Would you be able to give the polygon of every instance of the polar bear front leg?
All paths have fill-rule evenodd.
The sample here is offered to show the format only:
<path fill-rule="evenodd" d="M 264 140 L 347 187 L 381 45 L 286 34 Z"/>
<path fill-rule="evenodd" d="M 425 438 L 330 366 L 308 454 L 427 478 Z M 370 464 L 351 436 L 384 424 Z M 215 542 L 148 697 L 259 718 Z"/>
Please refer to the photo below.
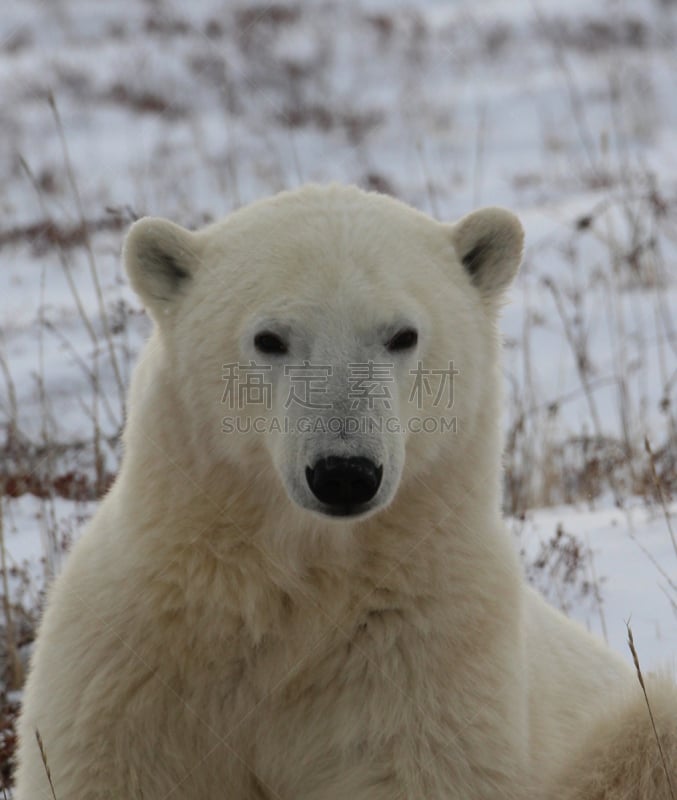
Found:
<path fill-rule="evenodd" d="M 549 791 L 542 797 L 552 800 L 673 800 L 677 797 L 677 689 L 669 679 L 647 679 L 647 690 L 653 723 L 646 700 L 639 684 L 634 686 L 614 703 L 610 703 L 607 711 L 593 721 L 588 734 L 582 737 L 582 744 L 557 777 L 549 783 Z"/>

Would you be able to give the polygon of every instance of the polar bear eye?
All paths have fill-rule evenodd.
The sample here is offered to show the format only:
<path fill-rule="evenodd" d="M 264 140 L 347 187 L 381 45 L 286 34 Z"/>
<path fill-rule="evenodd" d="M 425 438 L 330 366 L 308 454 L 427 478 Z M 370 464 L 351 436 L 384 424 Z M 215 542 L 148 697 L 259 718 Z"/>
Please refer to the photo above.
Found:
<path fill-rule="evenodd" d="M 274 333 L 269 331 L 263 331 L 256 334 L 254 338 L 254 346 L 260 353 L 269 354 L 285 354 L 289 351 L 287 345 L 281 337 Z"/>
<path fill-rule="evenodd" d="M 413 328 L 404 328 L 396 333 L 386 344 L 387 351 L 394 352 L 408 350 L 413 348 L 416 346 L 418 339 L 418 332 Z"/>

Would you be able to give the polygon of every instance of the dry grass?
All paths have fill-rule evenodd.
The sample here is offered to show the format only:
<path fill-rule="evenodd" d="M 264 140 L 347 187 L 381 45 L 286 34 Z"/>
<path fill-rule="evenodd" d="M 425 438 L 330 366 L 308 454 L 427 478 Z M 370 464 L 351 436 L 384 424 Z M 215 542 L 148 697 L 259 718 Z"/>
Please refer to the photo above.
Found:
<path fill-rule="evenodd" d="M 510 423 L 507 434 L 505 500 L 506 510 L 515 515 L 530 507 L 593 500 L 609 491 L 620 504 L 624 496 L 643 496 L 650 502 L 666 500 L 677 491 L 677 417 L 672 397 L 677 373 L 674 369 L 677 342 L 662 294 L 667 285 L 669 270 L 657 243 L 661 235 L 671 240 L 677 205 L 661 197 L 646 174 L 631 183 L 575 221 L 570 235 L 571 273 L 577 276 L 575 256 L 581 238 L 593 236 L 605 247 L 606 261 L 595 270 L 583 273 L 577 283 L 563 287 L 547 276 L 541 282 L 552 298 L 562 336 L 578 374 L 579 386 L 561 397 L 542 400 L 530 378 L 532 341 L 545 321 L 526 315 L 523 342 L 525 384 L 509 394 Z M 668 435 L 651 453 L 645 449 L 646 431 L 639 423 L 651 398 L 639 397 L 629 389 L 637 365 L 627 363 L 627 345 L 622 314 L 612 298 L 634 290 L 652 294 L 655 298 L 653 325 L 660 338 L 662 351 L 661 376 L 663 385 L 660 408 Z M 609 322 L 615 362 L 610 372 L 600 375 L 591 346 L 590 330 L 596 320 L 585 301 L 599 280 L 610 281 L 608 307 L 602 310 Z M 588 413 L 585 429 L 565 438 L 551 435 L 568 404 L 584 399 Z M 610 436 L 597 402 L 598 393 L 613 388 L 620 435 Z M 611 226 L 607 216 L 613 212 L 627 217 L 623 236 Z"/>

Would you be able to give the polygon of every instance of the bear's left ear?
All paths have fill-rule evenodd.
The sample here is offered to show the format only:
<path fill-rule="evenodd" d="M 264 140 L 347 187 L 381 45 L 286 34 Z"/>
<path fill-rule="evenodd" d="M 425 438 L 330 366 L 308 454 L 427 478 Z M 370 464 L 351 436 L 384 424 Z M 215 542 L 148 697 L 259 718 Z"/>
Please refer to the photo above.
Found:
<path fill-rule="evenodd" d="M 454 245 L 462 264 L 474 285 L 478 288 L 483 297 L 490 300 L 501 296 L 511 283 L 517 273 L 522 258 L 524 238 L 524 233 L 521 223 L 514 214 L 502 208 L 491 207 L 476 211 L 464 217 L 452 227 L 452 236 Z"/>
<path fill-rule="evenodd" d="M 124 245 L 123 254 L 126 270 L 132 286 L 148 309 L 158 321 L 187 289 L 199 264 L 199 252 L 195 234 L 165 219 L 146 217 L 134 223 L 128 233 Z"/>

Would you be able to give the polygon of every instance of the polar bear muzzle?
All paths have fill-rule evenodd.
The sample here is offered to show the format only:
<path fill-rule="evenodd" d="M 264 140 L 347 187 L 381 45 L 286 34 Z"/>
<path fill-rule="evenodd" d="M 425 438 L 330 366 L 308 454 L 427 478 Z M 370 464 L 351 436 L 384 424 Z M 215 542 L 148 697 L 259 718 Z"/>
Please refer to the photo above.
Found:
<path fill-rule="evenodd" d="M 313 494 L 326 508 L 328 513 L 333 516 L 350 516 L 361 512 L 364 506 L 375 497 L 380 486 L 383 474 L 383 466 L 378 466 L 367 457 L 348 457 L 328 456 L 318 460 L 313 467 L 306 467 L 306 480 Z"/>

